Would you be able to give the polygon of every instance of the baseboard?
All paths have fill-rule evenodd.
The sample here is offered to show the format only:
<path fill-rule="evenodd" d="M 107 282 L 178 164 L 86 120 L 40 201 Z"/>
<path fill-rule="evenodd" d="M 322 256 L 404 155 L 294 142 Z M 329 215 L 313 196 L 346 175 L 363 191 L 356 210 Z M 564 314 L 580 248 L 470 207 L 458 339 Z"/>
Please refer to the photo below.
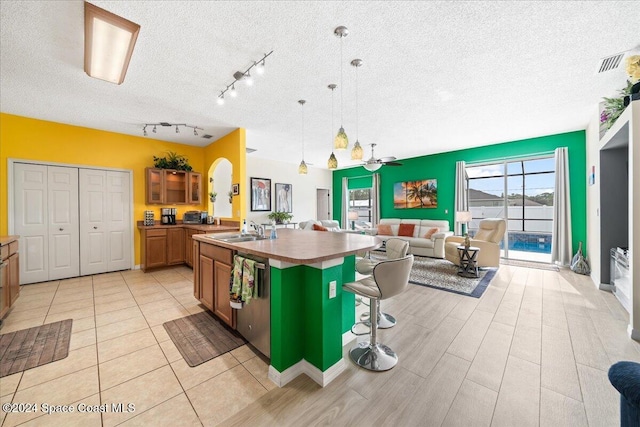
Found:
<path fill-rule="evenodd" d="M 609 284 L 600 283 L 598 286 L 598 289 L 601 290 L 612 292 L 613 290 L 613 286 Z"/>
<path fill-rule="evenodd" d="M 282 387 L 300 375 L 305 374 L 319 385 L 323 387 L 327 385 L 346 369 L 346 363 L 343 357 L 341 359 L 325 371 L 322 371 L 305 360 L 304 359 L 282 372 L 277 371 L 271 364 L 269 368 L 268 376 L 270 380 L 280 387 Z"/>
<path fill-rule="evenodd" d="M 640 341 L 640 330 L 636 329 L 633 328 L 631 324 L 629 324 L 627 328 L 627 331 L 630 338 L 636 341 Z"/>

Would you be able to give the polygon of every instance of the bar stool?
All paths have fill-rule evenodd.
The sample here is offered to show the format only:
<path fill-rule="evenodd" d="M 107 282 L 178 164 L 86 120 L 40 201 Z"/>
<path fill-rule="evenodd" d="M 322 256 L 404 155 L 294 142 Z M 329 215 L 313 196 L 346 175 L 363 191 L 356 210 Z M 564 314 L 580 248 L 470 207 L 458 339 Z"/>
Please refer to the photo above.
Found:
<path fill-rule="evenodd" d="M 386 246 L 387 260 L 403 258 L 407 255 L 409 248 L 409 243 L 403 239 L 391 238 L 386 241 Z M 375 261 L 365 258 L 358 261 L 355 266 L 357 272 L 364 275 L 371 275 L 374 267 L 380 261 Z M 387 313 L 381 312 L 379 304 L 377 318 L 379 329 L 386 329 L 395 326 L 396 320 L 393 316 Z"/>
<path fill-rule="evenodd" d="M 398 358 L 395 352 L 387 346 L 377 342 L 377 316 L 379 301 L 390 298 L 403 292 L 407 286 L 413 262 L 413 255 L 408 255 L 399 259 L 381 261 L 374 266 L 371 276 L 366 277 L 358 281 L 343 284 L 343 290 L 365 297 L 370 299 L 370 341 L 360 343 L 350 350 L 349 354 L 352 360 L 359 366 L 372 371 L 385 371 L 394 367 L 397 363 Z"/>

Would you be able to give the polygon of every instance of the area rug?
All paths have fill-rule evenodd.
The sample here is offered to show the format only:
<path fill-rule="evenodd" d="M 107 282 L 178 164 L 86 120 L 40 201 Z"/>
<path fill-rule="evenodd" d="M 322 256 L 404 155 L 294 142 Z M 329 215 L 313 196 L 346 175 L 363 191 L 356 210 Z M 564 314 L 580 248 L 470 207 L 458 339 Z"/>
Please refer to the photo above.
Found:
<path fill-rule="evenodd" d="M 479 270 L 479 278 L 469 278 L 458 276 L 458 267 L 447 260 L 418 256 L 414 256 L 414 263 L 410 275 L 409 283 L 417 285 L 429 287 L 463 295 L 479 298 L 487 288 L 498 270 L 493 268 Z M 380 251 L 371 251 L 371 258 L 375 260 L 382 260 L 386 259 L 385 253 Z"/>
<path fill-rule="evenodd" d="M 243 345 L 247 342 L 243 337 L 225 325 L 218 319 L 208 312 L 201 312 L 196 314 L 164 323 L 163 326 L 189 366 L 194 367 Z"/>
<path fill-rule="evenodd" d="M 0 335 L 0 378 L 68 357 L 72 325 L 72 319 L 65 320 L 31 328 Z"/>
<path fill-rule="evenodd" d="M 507 265 L 522 267 L 538 269 L 553 271 L 558 271 L 560 270 L 558 266 L 554 264 L 538 262 L 519 260 L 509 259 L 505 259 L 500 259 L 500 264 Z"/>

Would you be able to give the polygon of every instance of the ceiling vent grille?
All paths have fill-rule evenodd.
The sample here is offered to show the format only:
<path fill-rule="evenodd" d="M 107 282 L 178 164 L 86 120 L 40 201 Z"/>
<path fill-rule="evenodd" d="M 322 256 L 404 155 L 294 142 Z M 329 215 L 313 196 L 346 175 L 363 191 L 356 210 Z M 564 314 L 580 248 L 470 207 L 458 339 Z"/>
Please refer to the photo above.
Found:
<path fill-rule="evenodd" d="M 598 73 L 603 73 L 618 68 L 622 61 L 625 55 L 625 52 L 611 56 L 607 57 L 601 59 L 598 65 Z"/>
<path fill-rule="evenodd" d="M 208 134 L 204 134 L 203 136 L 202 134 L 202 138 L 206 139 L 210 139 L 214 136 Z"/>

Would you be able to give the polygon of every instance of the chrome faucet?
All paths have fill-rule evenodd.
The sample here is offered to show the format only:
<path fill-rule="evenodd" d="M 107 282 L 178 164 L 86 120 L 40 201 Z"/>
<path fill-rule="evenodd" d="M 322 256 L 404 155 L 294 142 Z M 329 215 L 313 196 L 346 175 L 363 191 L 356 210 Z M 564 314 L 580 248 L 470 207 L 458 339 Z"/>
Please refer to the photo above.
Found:
<path fill-rule="evenodd" d="M 251 221 L 250 224 L 254 230 L 255 230 L 259 237 L 265 237 L 264 231 L 264 227 L 255 223 L 254 221 Z"/>

